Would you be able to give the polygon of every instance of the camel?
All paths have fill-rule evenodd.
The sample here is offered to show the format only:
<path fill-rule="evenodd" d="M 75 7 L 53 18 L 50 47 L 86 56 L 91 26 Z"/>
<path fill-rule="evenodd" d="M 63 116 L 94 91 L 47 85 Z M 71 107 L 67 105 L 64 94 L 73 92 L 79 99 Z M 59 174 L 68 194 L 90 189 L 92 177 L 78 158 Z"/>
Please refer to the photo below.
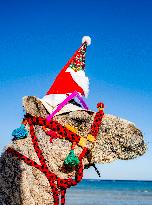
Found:
<path fill-rule="evenodd" d="M 7 146 L 5 151 L 2 154 L 0 160 L 0 205 L 54 205 L 53 193 L 49 183 L 45 175 L 37 168 L 29 165 L 15 156 L 7 151 L 8 148 L 12 148 L 22 154 L 33 160 L 38 164 L 41 164 L 32 144 L 29 128 L 29 124 L 24 125 L 28 131 L 28 135 L 25 139 L 14 140 Z M 100 164 L 105 163 L 109 163 L 115 160 L 128 160 L 133 159 L 144 154 L 146 150 L 146 145 L 145 145 L 142 132 L 131 122 L 109 114 L 105 114 L 102 121 L 96 141 L 93 145 L 88 143 L 88 147 L 92 150 L 83 158 L 82 162 L 83 168 L 87 168 L 93 164 L 98 163 Z M 42 151 L 48 167 L 50 171 L 54 173 L 59 177 L 63 179 L 66 179 L 75 177 L 76 173 L 75 169 L 64 166 L 64 160 L 68 155 L 71 148 L 71 142 L 65 139 L 55 138 L 50 141 L 50 136 L 47 135 L 41 125 L 34 125 L 35 133 L 38 139 L 39 145 Z M 57 114 L 53 119 L 59 122 L 63 126 L 69 125 L 74 128 L 79 136 L 86 137 L 89 131 L 95 116 L 95 112 L 81 109 L 79 110 L 66 112 Z M 27 96 L 23 98 L 23 105 L 25 112 L 31 116 L 35 116 L 45 118 L 47 117 L 49 113 L 38 98 L 33 96 Z M 74 151 L 76 156 L 79 156 L 82 151 L 82 147 L 76 145 Z"/>

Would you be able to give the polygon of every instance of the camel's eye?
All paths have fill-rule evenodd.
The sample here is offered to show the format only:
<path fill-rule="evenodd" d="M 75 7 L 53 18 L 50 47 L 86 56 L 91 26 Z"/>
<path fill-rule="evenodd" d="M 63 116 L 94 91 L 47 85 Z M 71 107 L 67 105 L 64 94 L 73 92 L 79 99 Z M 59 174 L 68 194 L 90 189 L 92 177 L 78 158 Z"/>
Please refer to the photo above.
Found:
<path fill-rule="evenodd" d="M 75 119 L 74 119 L 73 118 L 73 122 L 76 126 L 80 127 L 78 126 L 82 126 L 80 125 L 86 123 L 85 120 Z"/>
<path fill-rule="evenodd" d="M 107 133 L 107 135 L 110 131 L 110 127 L 106 127 L 105 129 L 105 133 Z"/>

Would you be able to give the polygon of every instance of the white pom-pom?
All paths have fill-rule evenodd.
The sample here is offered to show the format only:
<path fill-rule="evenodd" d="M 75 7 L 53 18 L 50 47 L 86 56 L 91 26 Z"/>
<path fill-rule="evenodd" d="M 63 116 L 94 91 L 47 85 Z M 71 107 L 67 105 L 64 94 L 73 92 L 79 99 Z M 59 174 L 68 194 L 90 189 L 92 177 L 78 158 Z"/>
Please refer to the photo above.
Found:
<path fill-rule="evenodd" d="M 82 43 L 86 42 L 88 46 L 91 44 L 91 38 L 88 36 L 84 36 L 82 39 Z"/>

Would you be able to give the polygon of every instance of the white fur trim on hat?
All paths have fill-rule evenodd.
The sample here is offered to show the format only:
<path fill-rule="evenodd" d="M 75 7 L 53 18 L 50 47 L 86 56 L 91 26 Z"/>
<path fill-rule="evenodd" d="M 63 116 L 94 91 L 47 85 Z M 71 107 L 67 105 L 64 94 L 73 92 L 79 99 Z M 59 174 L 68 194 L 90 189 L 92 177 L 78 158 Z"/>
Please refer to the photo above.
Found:
<path fill-rule="evenodd" d="M 86 97 L 88 97 L 89 89 L 89 80 L 87 76 L 86 76 L 84 71 L 82 70 L 76 72 L 70 68 L 67 68 L 66 72 L 70 72 L 71 75 L 74 81 L 83 89 L 85 96 Z"/>

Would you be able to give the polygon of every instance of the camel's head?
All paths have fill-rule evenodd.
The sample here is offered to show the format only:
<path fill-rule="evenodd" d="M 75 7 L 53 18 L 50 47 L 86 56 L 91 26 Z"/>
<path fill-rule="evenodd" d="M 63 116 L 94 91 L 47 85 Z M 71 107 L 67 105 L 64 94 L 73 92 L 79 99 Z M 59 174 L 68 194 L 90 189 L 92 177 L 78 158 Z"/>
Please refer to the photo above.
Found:
<path fill-rule="evenodd" d="M 119 159 L 126 160 L 135 158 L 144 154 L 146 150 L 146 146 L 143 139 L 143 135 L 141 131 L 137 128 L 136 128 L 134 124 L 128 121 L 115 116 L 109 115 L 105 115 L 105 117 L 103 120 L 100 132 L 99 134 L 93 150 L 93 158 L 96 163 L 109 162 L 113 161 L 115 159 Z"/>
<path fill-rule="evenodd" d="M 90 154 L 83 160 L 84 164 L 93 163 L 103 163 L 110 162 L 116 159 L 128 160 L 144 154 L 146 149 L 146 146 L 143 140 L 143 136 L 141 131 L 132 123 L 128 121 L 115 116 L 109 115 L 105 115 L 102 122 L 95 144 L 88 143 L 88 147 L 91 148 Z M 65 159 L 69 152 L 71 145 L 70 141 L 57 139 L 53 140 L 53 143 L 50 143 L 48 136 L 45 135 L 41 129 L 37 125 L 36 131 L 40 141 L 40 146 L 42 147 L 47 159 L 50 163 L 51 169 L 60 174 L 63 170 L 61 168 Z M 53 118 L 63 125 L 69 124 L 77 129 L 77 133 L 81 136 L 86 137 L 90 130 L 91 125 L 94 119 L 95 113 L 91 111 L 81 110 L 76 110 L 78 111 L 67 112 L 57 115 Z M 47 117 L 49 113 L 38 98 L 31 96 L 23 98 L 23 104 L 25 111 L 33 116 Z M 76 155 L 80 154 L 83 148 L 76 146 L 75 151 Z M 54 165 L 52 162 L 53 159 Z"/>

